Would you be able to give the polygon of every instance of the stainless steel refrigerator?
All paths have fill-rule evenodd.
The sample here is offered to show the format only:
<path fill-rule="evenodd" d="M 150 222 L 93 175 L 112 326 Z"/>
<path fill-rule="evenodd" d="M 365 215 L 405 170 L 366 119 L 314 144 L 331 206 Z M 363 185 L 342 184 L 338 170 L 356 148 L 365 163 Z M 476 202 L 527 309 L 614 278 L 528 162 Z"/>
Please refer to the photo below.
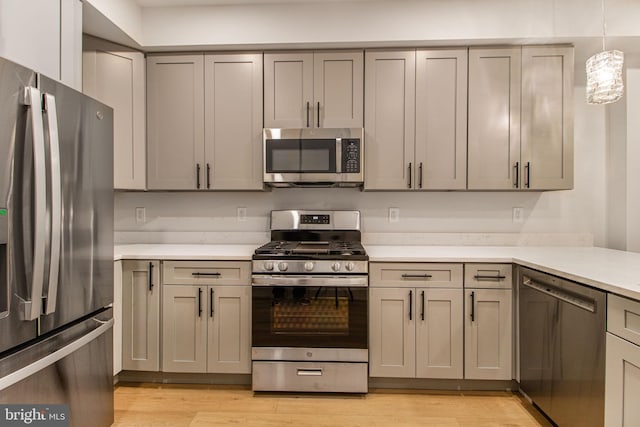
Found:
<path fill-rule="evenodd" d="M 70 426 L 110 426 L 113 421 L 112 319 L 113 283 L 113 109 L 40 74 L 0 58 L 0 404 L 69 404 Z"/>

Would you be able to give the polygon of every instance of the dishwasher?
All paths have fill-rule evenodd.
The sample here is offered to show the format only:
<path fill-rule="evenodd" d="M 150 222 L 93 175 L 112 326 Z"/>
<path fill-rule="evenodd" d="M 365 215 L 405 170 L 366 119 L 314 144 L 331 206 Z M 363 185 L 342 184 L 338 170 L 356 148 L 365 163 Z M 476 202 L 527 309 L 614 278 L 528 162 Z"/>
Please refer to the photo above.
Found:
<path fill-rule="evenodd" d="M 606 302 L 606 292 L 524 267 L 518 267 L 520 368 L 520 389 L 531 401 L 555 423 L 560 426 L 604 426 Z"/>

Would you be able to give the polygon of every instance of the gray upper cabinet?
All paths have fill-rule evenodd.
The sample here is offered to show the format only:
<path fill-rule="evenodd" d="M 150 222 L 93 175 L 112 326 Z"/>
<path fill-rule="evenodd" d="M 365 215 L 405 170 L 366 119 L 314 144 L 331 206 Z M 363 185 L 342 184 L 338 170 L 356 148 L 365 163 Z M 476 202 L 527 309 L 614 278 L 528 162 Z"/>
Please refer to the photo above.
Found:
<path fill-rule="evenodd" d="M 366 155 L 365 188 L 372 190 L 453 190 L 466 188 L 467 100 L 467 48 L 446 50 L 390 51 L 366 51 L 365 109 Z"/>
<path fill-rule="evenodd" d="M 270 53 L 264 54 L 264 126 L 268 128 L 337 127 L 363 127 L 363 51 L 319 51 L 313 52 Z"/>
<path fill-rule="evenodd" d="M 218 190 L 236 189 L 241 190 L 262 190 L 262 131 L 263 115 L 262 54 L 212 54 L 205 56 L 205 143 L 204 188 Z"/>
<path fill-rule="evenodd" d="M 414 181 L 411 177 L 414 167 L 415 109 L 415 51 L 367 51 L 365 61 L 365 190 L 394 190 L 411 188 Z"/>
<path fill-rule="evenodd" d="M 183 56 L 177 55 L 148 57 L 148 189 L 171 190 L 262 190 L 261 147 L 262 115 L 262 54 L 208 54 Z"/>
<path fill-rule="evenodd" d="M 468 188 L 486 190 L 546 190 L 569 189 L 573 188 L 573 91 L 574 69 L 573 48 L 552 46 L 527 46 L 520 48 L 469 48 Z"/>
<path fill-rule="evenodd" d="M 468 53 L 466 48 L 447 50 L 418 50 L 416 54 L 416 88 L 415 155 L 414 189 L 447 190 L 466 188 L 467 156 L 467 61 Z"/>
<path fill-rule="evenodd" d="M 148 143 L 147 149 L 148 167 L 148 188 L 169 190 L 202 188 L 204 141 L 204 76 L 203 55 L 169 55 L 147 57 L 147 121 Z"/>
<path fill-rule="evenodd" d="M 573 189 L 573 98 L 574 64 L 573 47 L 536 46 L 526 47 L 522 47 L 522 107 L 521 128 L 522 146 L 523 182 L 525 188 L 545 190 L 564 189 Z"/>
<path fill-rule="evenodd" d="M 114 108 L 114 189 L 146 189 L 145 98 L 145 62 L 143 53 L 91 37 L 85 36 L 83 40 L 83 92 Z"/>
<path fill-rule="evenodd" d="M 521 100 L 520 95 L 521 47 L 492 49 L 478 48 L 469 48 L 468 119 L 468 189 L 501 190 L 520 188 L 519 172 L 522 168 L 520 162 L 520 118 Z"/>

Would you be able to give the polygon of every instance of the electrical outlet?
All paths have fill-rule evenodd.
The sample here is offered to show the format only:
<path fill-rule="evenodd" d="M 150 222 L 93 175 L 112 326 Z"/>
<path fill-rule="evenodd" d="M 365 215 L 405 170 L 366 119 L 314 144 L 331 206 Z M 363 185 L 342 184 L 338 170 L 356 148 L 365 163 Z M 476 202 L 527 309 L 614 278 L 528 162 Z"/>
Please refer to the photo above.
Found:
<path fill-rule="evenodd" d="M 399 222 L 400 209 L 391 207 L 388 211 L 388 221 L 391 223 L 395 223 Z"/>
<path fill-rule="evenodd" d="M 246 207 L 238 207 L 237 210 L 237 219 L 239 222 L 243 222 L 246 221 L 247 209 Z"/>
<path fill-rule="evenodd" d="M 512 219 L 513 223 L 522 223 L 524 220 L 524 209 L 521 207 L 514 207 L 512 213 Z"/>
<path fill-rule="evenodd" d="M 138 207 L 136 208 L 135 209 L 135 215 L 136 223 L 141 224 L 145 223 L 146 221 L 146 209 L 143 207 Z"/>

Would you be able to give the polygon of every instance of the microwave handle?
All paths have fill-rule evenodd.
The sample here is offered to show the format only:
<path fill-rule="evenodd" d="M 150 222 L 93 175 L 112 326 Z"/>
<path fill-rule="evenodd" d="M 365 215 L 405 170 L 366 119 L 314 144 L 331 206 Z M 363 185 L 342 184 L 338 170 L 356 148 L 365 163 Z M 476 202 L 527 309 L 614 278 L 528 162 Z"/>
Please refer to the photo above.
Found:
<path fill-rule="evenodd" d="M 341 173 L 342 171 L 342 138 L 336 138 L 336 157 L 335 155 L 336 161 L 336 173 Z"/>

